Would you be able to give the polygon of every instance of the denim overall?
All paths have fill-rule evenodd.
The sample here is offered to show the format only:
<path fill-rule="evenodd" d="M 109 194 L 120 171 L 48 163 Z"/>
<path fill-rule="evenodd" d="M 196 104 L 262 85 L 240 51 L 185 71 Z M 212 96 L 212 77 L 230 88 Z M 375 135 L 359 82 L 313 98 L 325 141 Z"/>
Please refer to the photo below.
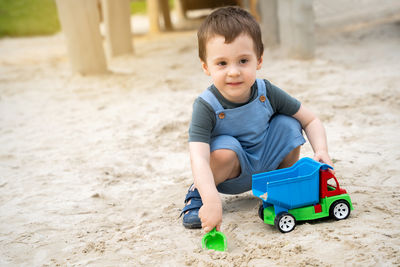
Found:
<path fill-rule="evenodd" d="M 241 173 L 238 177 L 231 179 L 219 184 L 217 188 L 219 192 L 227 194 L 238 194 L 251 190 L 252 178 L 252 174 L 268 171 L 276 169 L 287 154 L 297 147 L 305 143 L 305 140 L 302 135 L 302 129 L 300 123 L 292 117 L 280 114 L 274 114 L 266 94 L 266 88 L 264 80 L 257 79 L 258 96 L 254 100 L 247 104 L 233 109 L 224 109 L 213 93 L 209 90 L 205 91 L 199 96 L 209 103 L 215 112 L 216 120 L 216 124 L 211 134 L 211 141 L 210 148 L 211 152 L 218 149 L 229 149 L 235 151 L 240 162 L 241 168 Z"/>

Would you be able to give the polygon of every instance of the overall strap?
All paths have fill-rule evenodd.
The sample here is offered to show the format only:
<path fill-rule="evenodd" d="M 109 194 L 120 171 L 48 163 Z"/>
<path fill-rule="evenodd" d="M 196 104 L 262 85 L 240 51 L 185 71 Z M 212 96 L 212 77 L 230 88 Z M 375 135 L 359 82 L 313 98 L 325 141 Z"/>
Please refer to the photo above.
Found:
<path fill-rule="evenodd" d="M 258 96 L 264 95 L 265 97 L 266 95 L 266 90 L 267 92 L 266 85 L 263 79 L 256 79 L 258 91 Z"/>
<path fill-rule="evenodd" d="M 211 105 L 211 106 L 214 110 L 216 112 L 220 111 L 224 109 L 216 97 L 211 91 L 209 87 L 208 89 L 203 92 L 200 96 L 203 99 L 209 104 Z"/>

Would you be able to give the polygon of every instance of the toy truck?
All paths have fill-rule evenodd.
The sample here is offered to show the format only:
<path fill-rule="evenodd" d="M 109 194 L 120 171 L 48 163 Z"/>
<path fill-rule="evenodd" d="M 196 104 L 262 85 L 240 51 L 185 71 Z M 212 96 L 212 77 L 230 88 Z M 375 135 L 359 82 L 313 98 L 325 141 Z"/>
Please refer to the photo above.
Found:
<path fill-rule="evenodd" d="M 291 167 L 253 175 L 252 178 L 252 191 L 255 196 L 261 198 L 263 204 L 260 207 L 258 212 L 261 219 L 267 224 L 274 225 L 283 233 L 287 233 L 294 230 L 297 221 L 310 220 L 317 219 L 330 216 L 337 220 L 342 220 L 347 218 L 353 208 L 351 200 L 345 189 L 341 188 L 335 176 L 329 170 L 330 166 L 316 161 L 310 158 L 302 158 Z"/>

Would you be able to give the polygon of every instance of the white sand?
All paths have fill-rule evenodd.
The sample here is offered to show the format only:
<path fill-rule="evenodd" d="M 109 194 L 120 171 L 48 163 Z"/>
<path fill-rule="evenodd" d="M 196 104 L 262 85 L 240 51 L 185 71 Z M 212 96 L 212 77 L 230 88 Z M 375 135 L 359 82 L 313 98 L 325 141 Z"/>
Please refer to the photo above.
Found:
<path fill-rule="evenodd" d="M 316 59 L 311 61 L 283 60 L 277 51 L 266 51 L 263 68 L 258 74 L 285 89 L 317 113 L 324 122 L 328 133 L 330 152 L 335 162 L 337 176 L 352 198 L 355 209 L 346 221 L 325 220 L 301 224 L 291 234 L 282 234 L 258 218 L 257 211 L 260 202 L 250 193 L 234 196 L 223 196 L 224 214 L 222 230 L 228 236 L 229 252 L 204 251 L 201 247 L 202 230 L 185 230 L 178 218 L 187 188 L 192 182 L 187 146 L 187 133 L 193 99 L 209 85 L 209 78 L 202 73 L 197 57 L 195 32 L 170 33 L 155 37 L 135 38 L 136 56 L 122 57 L 111 61 L 112 74 L 100 76 L 71 75 L 62 35 L 50 37 L 6 39 L 0 41 L 0 265 L 5 266 L 180 266 L 184 265 L 201 266 L 400 266 L 400 260 L 400 171 L 398 167 L 400 160 L 400 24 L 387 24 L 348 33 L 319 36 Z M 307 143 L 302 150 L 302 156 L 313 156 Z"/>

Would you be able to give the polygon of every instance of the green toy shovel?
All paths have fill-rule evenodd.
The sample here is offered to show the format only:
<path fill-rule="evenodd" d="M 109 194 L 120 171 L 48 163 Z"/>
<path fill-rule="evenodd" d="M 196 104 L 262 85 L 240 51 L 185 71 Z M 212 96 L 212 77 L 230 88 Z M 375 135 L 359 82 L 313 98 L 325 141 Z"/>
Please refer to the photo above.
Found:
<path fill-rule="evenodd" d="M 215 227 L 214 229 L 204 235 L 202 239 L 202 247 L 205 249 L 210 249 L 218 251 L 226 251 L 227 249 L 227 241 L 226 237 L 222 232 L 218 231 L 217 231 Z"/>

